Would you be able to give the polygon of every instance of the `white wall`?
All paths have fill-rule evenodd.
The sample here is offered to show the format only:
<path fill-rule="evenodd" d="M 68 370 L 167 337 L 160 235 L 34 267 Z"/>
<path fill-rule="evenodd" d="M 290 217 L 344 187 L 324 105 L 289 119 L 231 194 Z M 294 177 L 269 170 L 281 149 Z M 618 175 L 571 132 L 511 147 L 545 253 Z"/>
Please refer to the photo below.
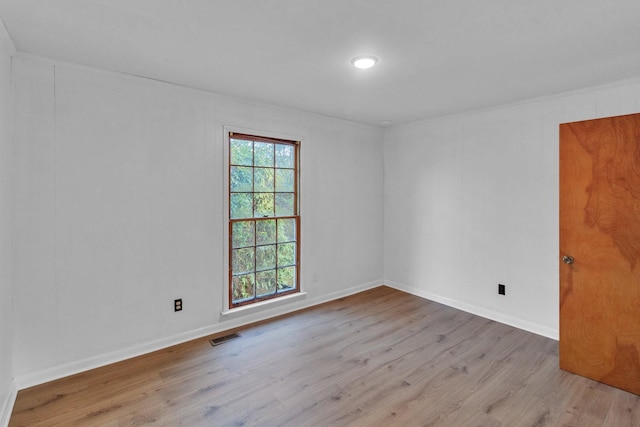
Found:
<path fill-rule="evenodd" d="M 168 84 L 20 55 L 14 60 L 16 169 L 15 334 L 15 374 L 20 388 L 182 341 L 382 284 L 383 270 L 382 228 L 383 224 L 383 132 L 378 128 L 235 100 Z M 275 308 L 222 319 L 223 301 L 223 129 L 225 125 L 304 136 L 301 152 L 302 230 L 301 282 L 307 297 Z M 184 311 L 173 313 L 174 298 L 183 298 Z"/>
<path fill-rule="evenodd" d="M 13 341 L 13 327 L 12 242 L 11 220 L 12 216 L 12 147 L 11 139 L 12 131 L 12 97 L 11 74 L 11 42 L 0 33 L 0 426 L 5 425 L 8 421 L 16 390 L 13 380 L 12 347 Z M 4 26 L 0 19 L 0 27 Z"/>
<path fill-rule="evenodd" d="M 386 132 L 384 149 L 385 173 L 385 281 L 392 286 L 490 318 L 557 339 L 558 335 L 558 127 L 559 123 L 640 112 L 640 84 L 639 80 L 483 111 L 458 115 L 391 128 Z M 507 285 L 506 297 L 497 295 L 497 283 Z"/>

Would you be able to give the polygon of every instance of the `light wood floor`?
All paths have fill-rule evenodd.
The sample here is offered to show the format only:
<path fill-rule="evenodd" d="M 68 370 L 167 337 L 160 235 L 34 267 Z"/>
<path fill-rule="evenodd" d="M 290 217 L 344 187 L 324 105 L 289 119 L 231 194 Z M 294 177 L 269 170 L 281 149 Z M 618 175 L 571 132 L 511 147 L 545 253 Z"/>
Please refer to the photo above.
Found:
<path fill-rule="evenodd" d="M 532 426 L 618 427 L 640 426 L 640 397 L 558 370 L 557 342 L 385 287 L 376 289 L 243 329 L 240 338 L 215 347 L 202 339 L 19 392 L 10 426 L 54 426 L 58 425 L 133 426 L 150 424 L 172 426 Z"/>

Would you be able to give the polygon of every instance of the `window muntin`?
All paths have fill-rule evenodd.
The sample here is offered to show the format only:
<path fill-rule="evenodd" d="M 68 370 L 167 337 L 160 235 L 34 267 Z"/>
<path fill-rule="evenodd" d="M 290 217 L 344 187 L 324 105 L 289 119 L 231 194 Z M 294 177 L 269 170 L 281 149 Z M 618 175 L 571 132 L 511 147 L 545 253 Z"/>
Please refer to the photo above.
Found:
<path fill-rule="evenodd" d="M 297 142 L 240 134 L 229 133 L 229 306 L 235 307 L 299 291 L 299 218 L 297 202 L 298 196 L 298 152 L 299 146 Z"/>

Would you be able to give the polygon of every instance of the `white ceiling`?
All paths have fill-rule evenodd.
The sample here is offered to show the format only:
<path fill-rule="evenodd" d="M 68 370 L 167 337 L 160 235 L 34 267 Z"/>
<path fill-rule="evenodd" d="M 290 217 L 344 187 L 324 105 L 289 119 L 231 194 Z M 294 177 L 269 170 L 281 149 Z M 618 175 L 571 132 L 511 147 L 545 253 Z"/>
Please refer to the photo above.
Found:
<path fill-rule="evenodd" d="M 0 0 L 0 15 L 18 51 L 166 81 L 223 94 L 375 125 L 388 121 L 396 124 L 515 101 L 640 76 L 640 0 L 237 0 Z M 364 53 L 380 57 L 378 67 L 364 71 L 353 68 L 349 59 Z"/>

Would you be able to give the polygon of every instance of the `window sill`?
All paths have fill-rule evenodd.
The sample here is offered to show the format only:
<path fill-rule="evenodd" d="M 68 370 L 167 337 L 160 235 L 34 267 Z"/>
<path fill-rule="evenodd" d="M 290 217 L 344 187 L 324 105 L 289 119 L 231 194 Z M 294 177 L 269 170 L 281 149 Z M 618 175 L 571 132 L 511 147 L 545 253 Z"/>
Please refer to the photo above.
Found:
<path fill-rule="evenodd" d="M 277 298 L 267 300 L 222 311 L 221 316 L 222 320 L 231 319 L 245 315 L 274 308 L 286 304 L 301 300 L 306 298 L 307 293 L 303 291 Z"/>

